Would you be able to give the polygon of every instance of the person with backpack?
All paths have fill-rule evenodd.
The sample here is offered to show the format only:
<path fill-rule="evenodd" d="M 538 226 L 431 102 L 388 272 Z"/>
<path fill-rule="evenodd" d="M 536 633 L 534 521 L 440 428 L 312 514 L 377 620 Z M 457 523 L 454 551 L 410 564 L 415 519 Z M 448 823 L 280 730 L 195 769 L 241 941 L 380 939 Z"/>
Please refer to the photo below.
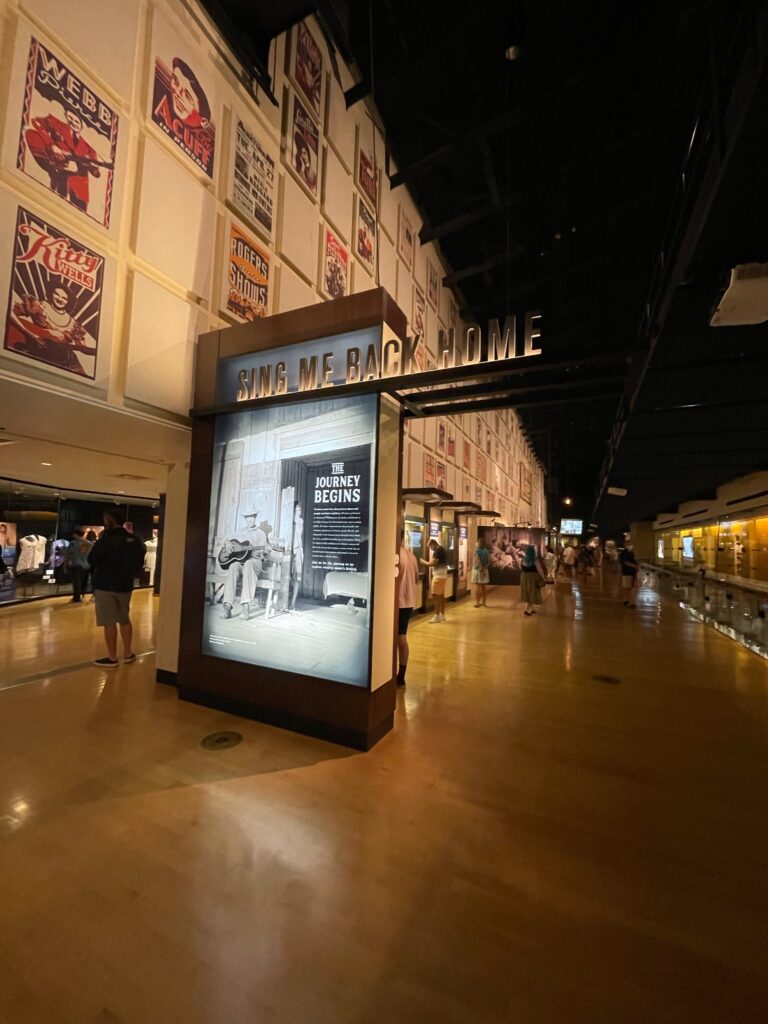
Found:
<path fill-rule="evenodd" d="M 117 656 L 117 640 L 118 626 L 124 650 L 123 662 L 130 663 L 137 659 L 132 647 L 132 626 L 130 618 L 130 601 L 136 575 L 143 566 L 146 549 L 140 538 L 124 528 L 125 518 L 121 509 L 111 508 L 102 514 L 105 528 L 88 555 L 88 561 L 93 573 L 93 586 L 97 625 L 104 628 L 107 656 L 93 661 L 96 666 L 107 668 L 117 667 L 119 663 Z"/>

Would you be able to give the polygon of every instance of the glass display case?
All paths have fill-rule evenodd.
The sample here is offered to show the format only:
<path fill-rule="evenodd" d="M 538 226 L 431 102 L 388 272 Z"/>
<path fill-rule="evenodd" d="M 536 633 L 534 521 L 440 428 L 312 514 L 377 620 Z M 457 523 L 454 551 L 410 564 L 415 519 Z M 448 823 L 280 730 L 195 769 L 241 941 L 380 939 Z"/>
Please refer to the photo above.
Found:
<path fill-rule="evenodd" d="M 103 530 L 102 515 L 105 508 L 118 506 L 126 516 L 126 526 L 148 543 L 147 559 L 135 582 L 137 586 L 152 586 L 155 576 L 159 523 L 158 500 L 74 491 L 64 492 L 51 487 L 10 480 L 0 480 L 0 604 L 38 598 L 71 595 L 72 588 L 65 554 L 74 530 L 80 526 L 93 542 Z"/>

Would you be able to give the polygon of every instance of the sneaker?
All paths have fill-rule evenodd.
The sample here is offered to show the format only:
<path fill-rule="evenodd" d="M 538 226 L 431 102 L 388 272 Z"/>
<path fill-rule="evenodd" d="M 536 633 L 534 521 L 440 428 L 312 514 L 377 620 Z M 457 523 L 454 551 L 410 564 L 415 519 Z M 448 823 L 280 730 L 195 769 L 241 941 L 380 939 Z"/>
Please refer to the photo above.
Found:
<path fill-rule="evenodd" d="M 94 659 L 92 663 L 98 667 L 109 668 L 113 668 L 119 665 L 119 660 L 113 660 L 108 657 L 98 659 Z"/>
<path fill-rule="evenodd" d="M 444 622 L 446 622 L 446 618 L 445 614 L 441 614 L 439 617 L 439 621 Z"/>
<path fill-rule="evenodd" d="M 138 659 L 135 653 L 131 653 L 123 658 L 123 662 L 126 664 L 134 662 Z"/>
<path fill-rule="evenodd" d="M 439 615 L 435 614 L 429 621 L 430 624 L 434 623 L 438 623 L 442 621 Z"/>
<path fill-rule="evenodd" d="M 223 619 L 227 619 L 231 618 L 232 612 L 232 606 L 229 604 L 223 604 Z"/>

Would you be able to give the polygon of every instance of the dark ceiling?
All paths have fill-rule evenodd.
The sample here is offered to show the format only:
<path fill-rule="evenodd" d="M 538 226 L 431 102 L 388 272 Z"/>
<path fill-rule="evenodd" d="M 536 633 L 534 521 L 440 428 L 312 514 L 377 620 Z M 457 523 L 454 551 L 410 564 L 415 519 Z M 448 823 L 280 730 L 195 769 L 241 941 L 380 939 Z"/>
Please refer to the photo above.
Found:
<path fill-rule="evenodd" d="M 387 138 L 392 186 L 408 186 L 426 223 L 421 241 L 438 240 L 465 318 L 483 323 L 508 311 L 542 310 L 545 355 L 525 377 L 510 378 L 504 403 L 520 409 L 529 437 L 549 475 L 550 517 L 557 521 L 562 496 L 573 495 L 573 510 L 610 532 L 764 464 L 768 420 L 759 394 L 764 328 L 711 329 L 707 324 L 726 270 L 736 262 L 765 258 L 765 90 L 766 5 L 758 0 L 657 0 L 600 2 L 421 3 L 403 0 L 320 0 L 315 4 L 210 0 L 211 12 L 237 26 L 238 44 L 263 58 L 270 35 L 314 11 L 340 53 L 354 61 L 360 84 L 347 96 L 350 105 L 372 94 Z M 626 499 L 606 496 L 611 484 L 628 488 Z M 520 47 L 518 60 L 505 59 L 508 46 Z"/>

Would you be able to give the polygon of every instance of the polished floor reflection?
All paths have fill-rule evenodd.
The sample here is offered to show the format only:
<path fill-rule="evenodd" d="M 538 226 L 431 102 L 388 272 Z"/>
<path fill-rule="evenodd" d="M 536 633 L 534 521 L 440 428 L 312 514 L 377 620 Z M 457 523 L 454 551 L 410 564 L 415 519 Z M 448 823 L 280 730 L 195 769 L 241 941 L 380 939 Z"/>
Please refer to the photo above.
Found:
<path fill-rule="evenodd" d="M 366 755 L 177 701 L 173 689 L 154 685 L 152 656 L 108 673 L 90 666 L 0 690 L 0 1020 L 5 1024 L 392 1024 L 750 1024 L 768 1019 L 766 868 L 768 861 L 768 665 L 645 589 L 635 611 L 621 608 L 613 576 L 559 584 L 536 616 L 524 618 L 515 592 L 490 591 L 488 609 L 449 606 L 447 624 L 415 623 L 407 691 L 398 696 L 397 730 Z M 94 639 L 84 615 L 80 648 L 74 617 L 60 633 L 74 663 Z M 245 736 L 241 745 L 222 751 L 202 750 L 200 739 L 217 729 L 235 729 Z M 0 649 L 6 657 L 20 613 L 0 612 Z M 63 610 L 39 608 L 40 621 L 66 622 Z"/>

